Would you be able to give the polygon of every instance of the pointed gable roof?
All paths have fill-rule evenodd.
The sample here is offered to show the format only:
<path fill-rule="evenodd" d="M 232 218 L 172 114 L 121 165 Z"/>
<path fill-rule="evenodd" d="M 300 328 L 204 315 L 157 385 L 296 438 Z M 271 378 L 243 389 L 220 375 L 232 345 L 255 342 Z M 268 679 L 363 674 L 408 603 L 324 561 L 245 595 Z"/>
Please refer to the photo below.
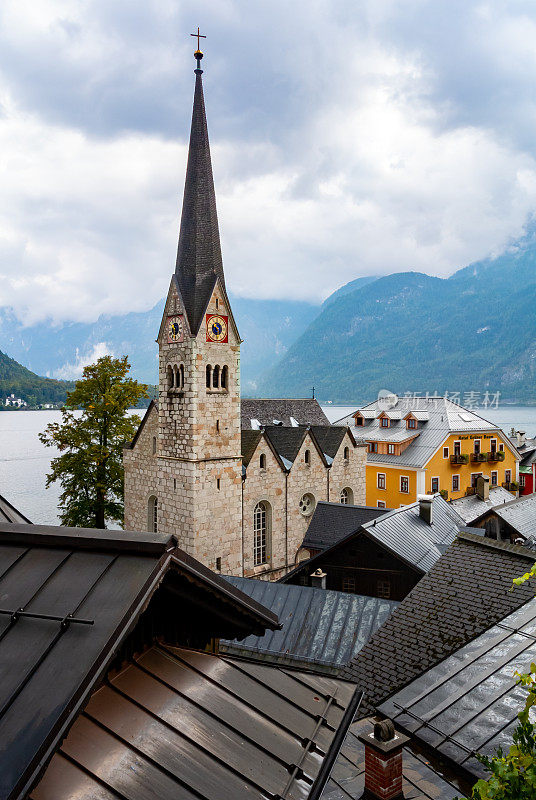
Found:
<path fill-rule="evenodd" d="M 192 333 L 197 334 L 206 308 L 218 277 L 225 292 L 225 285 L 219 235 L 216 205 L 202 83 L 202 70 L 197 67 L 190 139 L 175 276 Z"/>

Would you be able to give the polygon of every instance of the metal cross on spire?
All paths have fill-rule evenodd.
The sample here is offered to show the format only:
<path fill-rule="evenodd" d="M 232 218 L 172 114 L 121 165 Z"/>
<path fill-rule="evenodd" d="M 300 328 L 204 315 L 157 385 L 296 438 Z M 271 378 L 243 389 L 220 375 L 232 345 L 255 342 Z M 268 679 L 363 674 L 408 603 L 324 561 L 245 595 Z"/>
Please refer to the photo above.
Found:
<path fill-rule="evenodd" d="M 200 61 L 204 55 L 200 49 L 200 38 L 207 38 L 206 35 L 202 35 L 201 36 L 199 26 L 197 32 L 190 35 L 197 38 L 197 51 L 193 54 L 197 61 L 197 67 L 200 68 Z"/>

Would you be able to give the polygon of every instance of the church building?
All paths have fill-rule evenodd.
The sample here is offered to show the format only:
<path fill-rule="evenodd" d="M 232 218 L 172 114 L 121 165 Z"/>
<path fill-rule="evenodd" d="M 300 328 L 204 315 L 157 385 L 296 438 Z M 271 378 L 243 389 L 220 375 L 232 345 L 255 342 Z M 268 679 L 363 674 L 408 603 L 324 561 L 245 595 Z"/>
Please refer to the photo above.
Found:
<path fill-rule="evenodd" d="M 197 49 L 193 113 L 176 266 L 172 276 L 157 341 L 159 349 L 159 401 L 151 403 L 133 441 L 124 450 L 125 484 L 125 529 L 156 531 L 176 535 L 180 547 L 210 568 L 227 574 L 277 578 L 293 567 L 316 503 L 320 500 L 362 504 L 365 499 L 365 446 L 357 445 L 350 428 L 330 425 L 315 400 L 246 400 L 246 415 L 241 414 L 240 381 L 240 337 L 227 294 L 222 260 L 200 65 L 203 54 Z"/>

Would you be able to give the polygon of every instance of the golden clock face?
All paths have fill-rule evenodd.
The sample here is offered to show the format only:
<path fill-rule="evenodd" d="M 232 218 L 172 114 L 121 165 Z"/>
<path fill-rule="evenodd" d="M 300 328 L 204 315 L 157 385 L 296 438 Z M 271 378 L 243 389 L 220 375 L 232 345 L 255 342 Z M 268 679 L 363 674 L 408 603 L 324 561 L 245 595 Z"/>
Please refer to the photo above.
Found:
<path fill-rule="evenodd" d="M 179 342 L 183 340 L 183 321 L 182 316 L 175 316 L 173 317 L 169 317 L 167 321 L 168 339 L 168 343 Z"/>
<path fill-rule="evenodd" d="M 220 343 L 228 341 L 228 317 L 221 315 L 206 315 L 207 337 L 207 341 Z"/>

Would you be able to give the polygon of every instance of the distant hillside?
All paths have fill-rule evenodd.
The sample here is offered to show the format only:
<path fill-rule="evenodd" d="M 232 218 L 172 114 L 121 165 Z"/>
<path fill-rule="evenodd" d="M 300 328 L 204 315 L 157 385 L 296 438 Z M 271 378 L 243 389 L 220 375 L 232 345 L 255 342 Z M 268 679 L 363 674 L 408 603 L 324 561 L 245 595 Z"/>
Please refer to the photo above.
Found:
<path fill-rule="evenodd" d="M 74 383 L 40 377 L 0 351 L 0 404 L 3 405 L 4 398 L 12 393 L 26 401 L 30 405 L 62 402 L 66 397 L 66 393 L 74 387 Z"/>
<path fill-rule="evenodd" d="M 459 271 L 446 280 L 418 273 L 402 273 L 386 276 L 346 292 L 339 292 L 323 305 L 322 311 L 280 361 L 259 382 L 259 396 L 308 396 L 313 384 L 319 399 L 342 403 L 354 403 L 372 400 L 382 388 L 397 392 L 462 392 L 486 392 L 502 392 L 502 399 L 536 403 L 536 246 L 532 241 L 496 259 L 479 262 Z"/>
<path fill-rule="evenodd" d="M 10 308 L 0 308 L 0 347 L 30 369 L 42 374 L 59 378 L 79 377 L 81 366 L 91 363 L 106 352 L 119 356 L 128 355 L 134 378 L 153 385 L 158 379 L 158 353 L 155 341 L 163 311 L 164 300 L 160 300 L 151 310 L 120 315 L 103 315 L 94 323 L 71 322 L 58 325 L 48 322 L 41 322 L 33 326 L 23 327 Z M 241 350 L 241 379 L 243 391 L 256 392 L 256 378 L 279 360 L 318 313 L 320 306 L 298 301 L 252 300 L 231 296 L 231 302 L 241 336 L 244 340 Z"/>

